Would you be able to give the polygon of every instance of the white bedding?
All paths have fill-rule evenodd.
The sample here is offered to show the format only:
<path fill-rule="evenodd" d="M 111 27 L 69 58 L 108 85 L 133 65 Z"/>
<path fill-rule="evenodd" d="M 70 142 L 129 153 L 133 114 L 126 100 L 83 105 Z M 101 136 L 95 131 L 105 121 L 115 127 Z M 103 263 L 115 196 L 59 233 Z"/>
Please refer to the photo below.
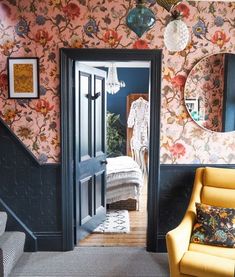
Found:
<path fill-rule="evenodd" d="M 139 166 L 131 157 L 127 156 L 119 156 L 121 157 L 109 158 L 107 160 L 108 164 L 107 165 L 107 187 L 106 192 L 107 204 L 108 204 L 122 200 L 126 200 L 130 198 L 138 200 L 143 183 L 143 178 L 141 170 Z"/>

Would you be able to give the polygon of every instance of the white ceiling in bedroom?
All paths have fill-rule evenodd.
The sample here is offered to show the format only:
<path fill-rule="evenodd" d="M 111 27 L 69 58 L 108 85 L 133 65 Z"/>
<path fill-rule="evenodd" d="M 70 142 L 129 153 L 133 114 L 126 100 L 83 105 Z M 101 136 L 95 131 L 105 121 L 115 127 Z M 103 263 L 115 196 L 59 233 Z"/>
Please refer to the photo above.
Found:
<path fill-rule="evenodd" d="M 150 62 L 138 61 L 119 62 L 117 61 L 102 62 L 90 61 L 82 61 L 83 64 L 86 64 L 90 66 L 97 67 L 109 67 L 111 63 L 111 62 L 115 62 L 115 65 L 120 68 L 150 68 Z"/>

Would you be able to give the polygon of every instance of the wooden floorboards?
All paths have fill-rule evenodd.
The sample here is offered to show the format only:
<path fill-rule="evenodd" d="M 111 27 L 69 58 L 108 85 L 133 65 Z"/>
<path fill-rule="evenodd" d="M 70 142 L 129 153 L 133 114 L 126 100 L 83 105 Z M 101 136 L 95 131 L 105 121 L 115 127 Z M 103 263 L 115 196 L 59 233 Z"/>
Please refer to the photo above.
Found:
<path fill-rule="evenodd" d="M 140 198 L 140 206 L 139 211 L 129 211 L 130 221 L 130 233 L 126 234 L 116 234 L 112 233 L 112 234 L 107 233 L 97 234 L 91 234 L 80 242 L 78 246 L 119 246 L 142 247 L 146 247 L 146 240 L 147 218 L 147 181 L 146 181 L 142 190 Z"/>

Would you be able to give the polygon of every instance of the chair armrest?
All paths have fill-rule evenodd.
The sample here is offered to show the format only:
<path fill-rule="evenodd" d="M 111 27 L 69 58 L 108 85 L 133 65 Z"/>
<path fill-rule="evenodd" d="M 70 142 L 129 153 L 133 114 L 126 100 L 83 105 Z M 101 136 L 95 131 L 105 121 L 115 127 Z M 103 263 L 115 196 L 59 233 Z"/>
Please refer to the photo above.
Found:
<path fill-rule="evenodd" d="M 169 262 L 171 277 L 176 277 L 181 276 L 179 266 L 179 264 L 184 254 L 188 249 L 192 230 L 195 220 L 196 215 L 194 211 L 188 210 L 179 226 L 167 233 L 166 237 L 167 249 L 169 258 Z"/>

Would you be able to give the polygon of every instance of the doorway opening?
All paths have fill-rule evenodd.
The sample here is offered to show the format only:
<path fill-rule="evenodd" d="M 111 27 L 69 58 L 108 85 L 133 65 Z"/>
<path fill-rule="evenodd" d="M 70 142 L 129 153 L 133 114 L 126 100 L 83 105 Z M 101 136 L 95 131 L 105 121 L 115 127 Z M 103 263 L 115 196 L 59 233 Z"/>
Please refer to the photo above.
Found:
<path fill-rule="evenodd" d="M 106 95 L 95 89 L 103 89 L 105 79 L 98 73 L 88 73 L 84 71 L 78 71 L 76 76 L 75 63 L 81 63 L 85 61 L 113 61 L 126 62 L 133 61 L 148 62 L 150 66 L 149 74 L 150 78 L 149 94 L 150 100 L 149 144 L 148 151 L 149 162 L 148 179 L 147 187 L 148 191 L 147 202 L 147 240 L 146 245 L 148 251 L 158 251 L 158 223 L 159 171 L 159 148 L 160 126 L 161 56 L 161 51 L 157 50 L 139 50 L 117 49 L 61 49 L 61 139 L 62 145 L 61 149 L 62 159 L 62 208 L 63 246 L 64 250 L 72 250 L 77 243 L 79 237 L 83 231 L 90 233 L 105 214 L 105 207 L 102 195 L 104 191 L 102 184 L 106 168 L 105 150 L 101 141 L 99 152 L 94 142 L 94 125 L 98 124 L 94 115 L 100 115 L 99 108 L 103 107 L 101 95 Z M 81 134 L 84 130 L 86 137 L 92 139 L 85 151 L 83 157 L 78 153 L 81 149 L 81 143 L 78 148 L 76 145 L 81 139 Z M 82 118 L 88 119 L 84 116 L 87 111 L 91 111 L 89 119 L 88 129 L 83 128 L 81 130 Z M 87 84 L 81 89 L 76 87 L 76 78 L 83 78 Z M 83 168 L 92 168 L 93 171 L 87 175 Z M 92 160 L 93 165 L 86 167 L 87 160 Z M 80 97 L 85 88 L 86 92 L 83 98 Z M 76 98 L 76 88 L 78 91 L 80 96 Z M 99 98 L 100 104 L 96 104 L 96 98 Z M 78 121 L 75 116 L 76 112 L 80 118 Z M 81 104 L 83 108 L 83 112 L 81 115 Z M 98 129 L 104 131 L 102 126 Z M 100 123 L 103 123 L 101 116 Z M 86 98 L 86 102 L 81 102 Z M 98 207 L 95 203 L 99 203 Z"/>
<path fill-rule="evenodd" d="M 106 173 L 106 218 L 87 236 L 78 242 L 78 246 L 129 246 L 146 247 L 147 219 L 147 196 L 148 174 L 148 155 L 149 113 L 150 101 L 149 92 L 150 84 L 149 79 L 150 63 L 141 61 L 131 61 L 121 62 L 115 61 L 96 62 L 88 61 L 81 64 L 104 71 L 106 74 L 106 83 L 120 83 L 123 85 L 115 89 L 115 94 L 112 86 L 106 86 L 106 154 L 107 158 Z M 113 75 L 110 71 L 114 66 L 117 73 Z"/>

